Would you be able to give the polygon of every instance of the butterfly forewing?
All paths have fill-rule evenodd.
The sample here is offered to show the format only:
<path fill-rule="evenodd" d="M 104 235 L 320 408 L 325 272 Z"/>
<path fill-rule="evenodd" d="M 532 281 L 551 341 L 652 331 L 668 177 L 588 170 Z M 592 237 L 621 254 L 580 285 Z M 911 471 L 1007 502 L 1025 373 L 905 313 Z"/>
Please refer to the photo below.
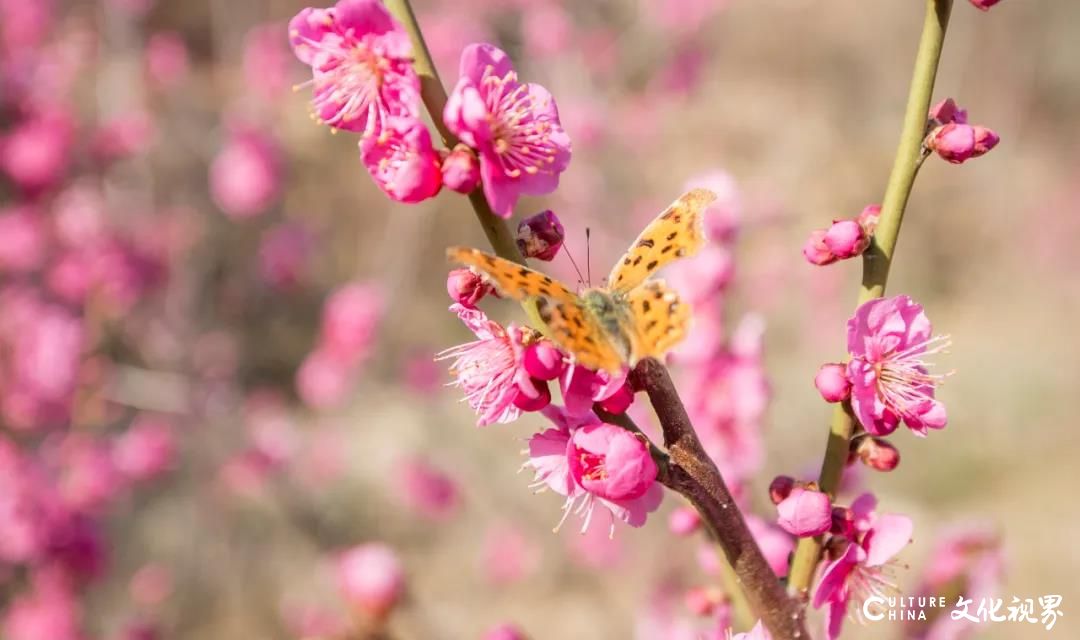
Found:
<path fill-rule="evenodd" d="M 695 189 L 684 194 L 648 225 L 613 269 L 608 277 L 607 285 L 612 292 L 627 293 L 646 280 L 652 273 L 673 260 L 692 255 L 698 251 L 705 241 L 702 225 L 703 211 L 717 196 L 706 189 Z"/>
<path fill-rule="evenodd" d="M 546 332 L 553 341 L 585 367 L 616 372 L 622 367 L 623 359 L 597 321 L 584 305 L 580 297 L 561 283 L 548 276 L 515 263 L 475 249 L 452 246 L 447 253 L 449 260 L 474 268 L 485 275 L 504 296 L 517 300 L 536 296 L 538 312 L 547 328 Z"/>

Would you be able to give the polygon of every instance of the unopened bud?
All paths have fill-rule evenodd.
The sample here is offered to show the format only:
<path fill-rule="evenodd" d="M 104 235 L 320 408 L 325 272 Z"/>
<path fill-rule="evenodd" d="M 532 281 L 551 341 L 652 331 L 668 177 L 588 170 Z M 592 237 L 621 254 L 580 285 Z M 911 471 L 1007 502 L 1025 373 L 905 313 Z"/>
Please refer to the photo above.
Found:
<path fill-rule="evenodd" d="M 521 221 L 517 230 L 517 242 L 519 249 L 526 258 L 533 258 L 544 261 L 551 261 L 557 254 L 563 243 L 566 231 L 556 215 L 550 210 L 546 210 Z"/>
<path fill-rule="evenodd" d="M 899 465 L 900 455 L 896 447 L 884 439 L 875 437 L 866 436 L 859 439 L 854 448 L 854 453 L 865 465 L 879 471 L 891 471 Z"/>
<path fill-rule="evenodd" d="M 783 475 L 779 475 L 774 478 L 769 486 L 769 495 L 773 504 L 778 504 L 789 496 L 796 483 L 793 477 Z"/>
<path fill-rule="evenodd" d="M 485 296 L 493 291 L 493 287 L 484 280 L 482 276 L 468 268 L 460 268 L 449 271 L 447 281 L 447 291 L 452 300 L 468 308 L 473 308 Z"/>
<path fill-rule="evenodd" d="M 459 144 L 443 159 L 441 167 L 442 181 L 445 186 L 459 193 L 467 194 L 476 189 L 481 179 L 478 159 L 473 151 L 463 144 Z"/>
<path fill-rule="evenodd" d="M 863 228 L 856 220 L 847 219 L 835 221 L 826 232 L 822 239 L 823 243 L 834 256 L 839 259 L 848 259 L 861 254 L 869 244 L 870 240 Z"/>
<path fill-rule="evenodd" d="M 807 261 L 814 265 L 823 266 L 836 261 L 837 257 L 832 253 L 824 242 L 826 230 L 815 230 L 810 235 L 803 247 L 803 254 Z"/>
<path fill-rule="evenodd" d="M 851 388 L 851 383 L 847 375 L 846 367 L 842 364 L 836 363 L 826 363 L 820 367 L 814 379 L 814 385 L 826 402 L 834 403 L 843 401 L 849 397 Z"/>

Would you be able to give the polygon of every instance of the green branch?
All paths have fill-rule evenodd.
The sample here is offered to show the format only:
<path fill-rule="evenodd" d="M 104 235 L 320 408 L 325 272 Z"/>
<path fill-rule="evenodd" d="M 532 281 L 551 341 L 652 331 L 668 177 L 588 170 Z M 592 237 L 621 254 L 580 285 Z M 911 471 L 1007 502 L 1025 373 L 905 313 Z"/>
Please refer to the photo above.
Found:
<path fill-rule="evenodd" d="M 863 276 L 857 304 L 883 296 L 905 210 L 916 176 L 924 158 L 922 148 L 930 104 L 953 0 L 926 0 L 926 12 L 903 122 L 903 128 L 882 204 L 882 209 L 872 241 L 863 258 Z M 856 424 L 847 402 L 835 406 L 819 481 L 822 491 L 835 495 L 848 455 L 849 442 Z M 807 593 L 821 553 L 822 541 L 821 537 L 800 539 L 790 570 L 789 591 L 802 597 Z"/>

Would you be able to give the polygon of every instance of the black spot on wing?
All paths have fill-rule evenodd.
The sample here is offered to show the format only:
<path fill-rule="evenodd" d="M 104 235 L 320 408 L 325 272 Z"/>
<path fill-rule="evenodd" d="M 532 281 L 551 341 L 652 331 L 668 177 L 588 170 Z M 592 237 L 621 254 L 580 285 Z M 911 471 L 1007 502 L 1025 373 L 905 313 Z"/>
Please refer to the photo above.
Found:
<path fill-rule="evenodd" d="M 639 255 L 632 261 L 633 266 L 636 266 L 640 264 L 643 258 L 643 257 Z"/>
<path fill-rule="evenodd" d="M 652 239 L 646 238 L 639 241 L 636 245 L 637 247 L 652 248 L 655 243 Z"/>
<path fill-rule="evenodd" d="M 646 269 L 651 270 L 655 268 L 658 264 L 658 260 L 654 260 L 650 262 L 646 265 Z"/>
<path fill-rule="evenodd" d="M 666 236 L 666 240 L 669 241 L 673 240 L 676 236 L 677 238 L 678 232 L 674 231 L 672 232 Z"/>
<path fill-rule="evenodd" d="M 647 300 L 643 300 L 641 304 L 642 309 L 645 313 L 649 313 L 651 309 L 651 305 L 649 301 Z"/>
<path fill-rule="evenodd" d="M 674 248 L 673 245 L 667 245 L 661 250 L 661 254 L 665 254 L 669 252 Z"/>

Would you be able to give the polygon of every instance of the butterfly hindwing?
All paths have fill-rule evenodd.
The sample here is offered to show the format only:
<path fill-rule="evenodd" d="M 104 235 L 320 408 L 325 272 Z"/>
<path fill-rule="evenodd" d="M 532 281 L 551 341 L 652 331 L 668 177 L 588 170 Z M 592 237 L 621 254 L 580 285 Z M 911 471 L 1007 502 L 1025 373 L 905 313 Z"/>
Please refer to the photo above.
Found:
<path fill-rule="evenodd" d="M 673 260 L 695 254 L 705 241 L 702 225 L 703 211 L 717 196 L 706 189 L 695 189 L 684 194 L 648 225 L 608 275 L 607 285 L 612 292 L 627 293 L 639 285 L 658 269 Z"/>
<path fill-rule="evenodd" d="M 667 286 L 663 280 L 652 280 L 629 292 L 627 299 L 634 323 L 632 339 L 632 364 L 646 357 L 662 358 L 667 351 L 685 337 L 689 330 L 691 318 L 691 306 L 681 300 L 676 292 Z"/>

